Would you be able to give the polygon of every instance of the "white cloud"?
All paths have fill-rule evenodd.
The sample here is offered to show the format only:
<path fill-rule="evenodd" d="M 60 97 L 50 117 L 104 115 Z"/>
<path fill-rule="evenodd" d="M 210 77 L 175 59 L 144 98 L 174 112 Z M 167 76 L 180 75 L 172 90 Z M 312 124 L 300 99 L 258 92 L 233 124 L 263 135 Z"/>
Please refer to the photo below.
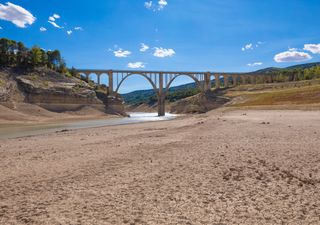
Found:
<path fill-rule="evenodd" d="M 274 56 L 275 63 L 276 62 L 280 63 L 283 62 L 299 62 L 306 61 L 312 59 L 312 58 L 309 54 L 304 52 L 300 52 L 296 50 L 290 51 L 290 50 L 278 54 Z"/>
<path fill-rule="evenodd" d="M 167 5 L 168 4 L 166 0 L 159 0 L 158 4 L 159 6 L 158 5 L 158 10 L 160 10 L 164 9 Z"/>
<path fill-rule="evenodd" d="M 74 30 L 84 31 L 83 30 L 83 28 L 81 27 L 75 27 Z"/>
<path fill-rule="evenodd" d="M 48 20 L 50 21 L 47 21 L 55 27 L 59 29 L 63 29 L 64 27 L 59 26 L 56 22 Z"/>
<path fill-rule="evenodd" d="M 128 57 L 131 53 L 130 51 L 124 50 L 122 50 L 121 48 L 115 51 L 113 51 L 115 57 L 124 58 Z"/>
<path fill-rule="evenodd" d="M 153 2 L 151 1 L 147 2 L 144 3 L 145 8 L 150 9 L 152 8 Z"/>
<path fill-rule="evenodd" d="M 304 50 L 308 51 L 314 54 L 320 54 L 320 44 L 305 44 L 304 46 Z"/>
<path fill-rule="evenodd" d="M 70 35 L 74 32 L 72 30 L 68 30 L 67 33 L 69 35 Z"/>
<path fill-rule="evenodd" d="M 40 31 L 43 32 L 47 31 L 48 30 L 44 27 L 40 27 Z"/>
<path fill-rule="evenodd" d="M 153 4 L 153 2 L 152 1 L 148 1 L 144 3 L 145 8 L 155 11 L 159 11 L 164 9 L 168 4 L 167 0 L 159 0 L 157 4 Z"/>
<path fill-rule="evenodd" d="M 289 51 L 298 51 L 298 49 L 296 48 L 289 48 Z"/>
<path fill-rule="evenodd" d="M 53 15 L 49 17 L 49 21 L 53 21 L 53 23 L 56 19 L 60 19 L 61 18 L 60 15 L 56 14 L 53 14 Z"/>
<path fill-rule="evenodd" d="M 28 25 L 32 25 L 35 22 L 36 18 L 28 11 L 20 6 L 8 2 L 7 5 L 0 4 L 0 19 L 4 20 L 9 21 L 16 25 L 17 27 L 24 28 Z"/>
<path fill-rule="evenodd" d="M 141 62 L 135 62 L 133 63 L 128 63 L 127 67 L 129 68 L 136 69 L 141 68 L 145 68 L 145 63 Z"/>
<path fill-rule="evenodd" d="M 152 54 L 156 57 L 164 58 L 165 57 L 171 57 L 175 55 L 175 51 L 172 49 L 165 49 L 161 47 L 160 48 L 156 47 L 155 50 L 154 54 Z"/>
<path fill-rule="evenodd" d="M 261 62 L 254 62 L 256 63 L 252 63 L 246 64 L 251 67 L 260 66 L 264 63 Z"/>
<path fill-rule="evenodd" d="M 251 43 L 247 44 L 243 47 L 240 49 L 243 51 L 250 50 L 254 50 L 252 49 L 257 48 L 261 45 L 265 44 L 265 42 L 259 41 L 255 44 Z"/>
<path fill-rule="evenodd" d="M 252 43 L 248 43 L 250 44 L 246 44 L 243 48 L 242 46 L 242 51 L 251 50 L 253 50 L 253 44 Z"/>
<path fill-rule="evenodd" d="M 149 48 L 149 46 L 143 43 L 141 43 L 140 53 L 141 52 L 146 52 Z"/>

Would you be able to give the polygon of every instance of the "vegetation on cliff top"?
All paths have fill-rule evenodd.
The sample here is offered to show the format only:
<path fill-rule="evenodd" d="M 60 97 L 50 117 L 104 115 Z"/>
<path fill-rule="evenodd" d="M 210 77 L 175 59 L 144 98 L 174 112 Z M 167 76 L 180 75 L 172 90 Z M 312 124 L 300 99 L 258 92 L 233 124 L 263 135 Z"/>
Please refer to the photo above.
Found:
<path fill-rule="evenodd" d="M 67 68 L 64 60 L 61 55 L 59 50 L 47 51 L 37 46 L 35 46 L 30 49 L 25 46 L 22 42 L 19 42 L 5 38 L 0 38 L 0 67 L 17 67 L 25 69 L 33 69 L 39 67 L 46 67 L 61 73 L 67 73 L 69 72 Z"/>

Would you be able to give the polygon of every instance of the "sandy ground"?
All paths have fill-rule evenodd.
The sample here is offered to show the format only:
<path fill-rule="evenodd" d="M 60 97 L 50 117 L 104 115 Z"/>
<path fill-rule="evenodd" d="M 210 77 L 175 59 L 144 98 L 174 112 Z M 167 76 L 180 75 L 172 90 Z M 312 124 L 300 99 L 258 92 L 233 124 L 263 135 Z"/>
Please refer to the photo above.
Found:
<path fill-rule="evenodd" d="M 240 110 L 225 112 L 218 110 L 202 115 L 192 116 L 171 121 L 88 129 L 0 141 L 0 224 L 185 224 L 209 224 L 213 225 L 234 224 L 320 224 L 320 111 L 276 111 Z"/>

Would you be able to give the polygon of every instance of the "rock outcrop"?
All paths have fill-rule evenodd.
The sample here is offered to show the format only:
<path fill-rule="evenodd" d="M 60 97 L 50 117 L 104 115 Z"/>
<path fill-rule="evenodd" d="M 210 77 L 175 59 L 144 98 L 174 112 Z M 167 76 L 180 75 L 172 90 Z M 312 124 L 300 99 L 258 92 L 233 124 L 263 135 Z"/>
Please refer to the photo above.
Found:
<path fill-rule="evenodd" d="M 181 114 L 198 113 L 204 113 L 209 111 L 220 107 L 230 101 L 230 99 L 223 96 L 221 96 L 220 90 L 215 90 L 217 91 L 209 91 L 205 93 L 201 93 L 178 101 L 170 104 L 170 112 L 173 113 Z"/>

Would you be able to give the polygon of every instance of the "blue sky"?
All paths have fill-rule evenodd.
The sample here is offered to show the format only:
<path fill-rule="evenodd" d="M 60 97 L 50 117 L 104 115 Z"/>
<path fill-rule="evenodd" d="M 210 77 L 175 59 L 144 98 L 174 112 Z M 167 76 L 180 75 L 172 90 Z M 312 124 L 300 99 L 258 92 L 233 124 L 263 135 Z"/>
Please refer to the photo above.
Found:
<path fill-rule="evenodd" d="M 283 67 L 300 63 L 320 61 L 320 31 L 319 27 L 320 15 L 320 0 L 267 0 L 263 1 L 249 0 L 158 0 L 151 1 L 145 0 L 101 0 L 83 1 L 70 0 L 66 1 L 12 0 L 9 2 L 0 0 L 0 37 L 5 37 L 23 42 L 28 46 L 38 45 L 46 49 L 60 49 L 69 67 L 100 69 L 130 69 L 127 67 L 135 67 L 146 70 L 243 72 L 250 71 L 272 66 Z M 134 79 L 130 78 L 120 92 L 125 92 L 138 89 L 150 88 L 147 82 L 141 79 Z M 174 84 L 189 82 L 188 78 L 182 78 Z M 142 42 L 149 47 L 142 49 Z M 54 22 L 59 28 L 48 22 Z"/>

